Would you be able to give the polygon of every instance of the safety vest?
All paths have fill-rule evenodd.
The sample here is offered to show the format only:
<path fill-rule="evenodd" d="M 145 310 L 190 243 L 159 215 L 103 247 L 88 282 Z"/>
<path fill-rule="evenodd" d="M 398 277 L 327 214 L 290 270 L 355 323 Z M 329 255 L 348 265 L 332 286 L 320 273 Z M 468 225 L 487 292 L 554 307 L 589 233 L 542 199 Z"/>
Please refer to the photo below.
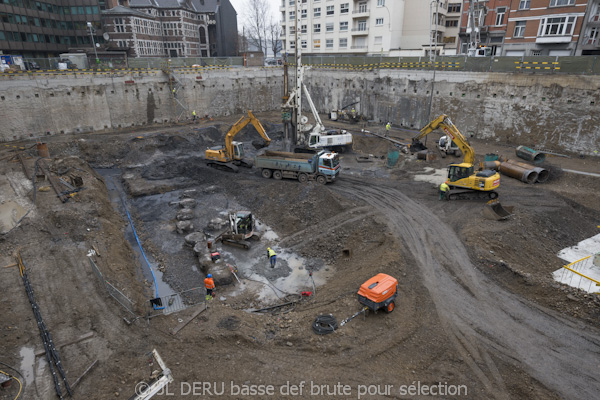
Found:
<path fill-rule="evenodd" d="M 204 280 L 205 288 L 208 289 L 214 289 L 215 287 L 215 286 L 213 278 L 207 278 Z"/>
<path fill-rule="evenodd" d="M 268 257 L 270 258 L 274 256 L 276 256 L 276 252 L 273 250 L 269 248 L 268 251 Z"/>
<path fill-rule="evenodd" d="M 392 125 L 388 123 L 386 126 L 386 130 L 390 130 L 391 126 Z"/>
<path fill-rule="evenodd" d="M 448 186 L 445 182 L 440 185 L 440 191 L 445 192 L 450 190 L 449 186 Z"/>
<path fill-rule="evenodd" d="M 196 116 L 196 112 L 194 111 L 192 112 L 193 116 Z"/>

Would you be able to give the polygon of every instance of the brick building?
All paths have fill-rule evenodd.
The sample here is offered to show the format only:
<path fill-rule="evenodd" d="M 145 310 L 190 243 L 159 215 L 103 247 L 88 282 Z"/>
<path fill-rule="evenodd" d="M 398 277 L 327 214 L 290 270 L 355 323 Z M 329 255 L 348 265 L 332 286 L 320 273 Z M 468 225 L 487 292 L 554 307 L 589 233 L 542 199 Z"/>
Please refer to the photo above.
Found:
<path fill-rule="evenodd" d="M 108 47 L 112 50 L 125 50 L 133 57 L 155 57 L 159 56 L 182 57 L 236 56 L 237 26 L 237 15 L 228 0 L 108 0 L 109 9 L 102 12 L 102 21 L 109 38 Z"/>

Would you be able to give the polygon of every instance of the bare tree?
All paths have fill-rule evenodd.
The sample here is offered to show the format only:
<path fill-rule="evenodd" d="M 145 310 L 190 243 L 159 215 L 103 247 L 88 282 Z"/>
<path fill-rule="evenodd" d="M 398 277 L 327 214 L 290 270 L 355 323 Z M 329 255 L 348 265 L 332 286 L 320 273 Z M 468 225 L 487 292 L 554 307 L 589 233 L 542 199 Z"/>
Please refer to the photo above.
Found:
<path fill-rule="evenodd" d="M 270 12 L 270 8 L 268 4 L 268 0 L 247 0 L 245 4 L 245 23 L 244 25 L 247 31 L 248 43 L 257 47 L 259 51 L 266 53 L 268 46 L 268 38 L 267 34 L 269 30 Z"/>
<path fill-rule="evenodd" d="M 274 58 L 278 52 L 282 50 L 282 42 L 280 39 L 281 27 L 278 21 L 273 21 L 272 18 L 269 26 L 270 40 L 271 49 L 273 53 Z"/>

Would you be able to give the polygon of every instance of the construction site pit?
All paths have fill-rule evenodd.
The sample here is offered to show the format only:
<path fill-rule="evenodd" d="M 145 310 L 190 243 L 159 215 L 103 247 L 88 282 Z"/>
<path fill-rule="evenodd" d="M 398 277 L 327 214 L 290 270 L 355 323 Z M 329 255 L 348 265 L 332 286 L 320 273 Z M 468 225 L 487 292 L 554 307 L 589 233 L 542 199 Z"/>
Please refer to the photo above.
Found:
<path fill-rule="evenodd" d="M 599 178 L 600 157 L 546 156 L 547 182 L 530 184 L 502 175 L 498 201 L 511 212 L 504 220 L 485 219 L 486 200 L 439 201 L 438 186 L 446 180 L 446 166 L 461 159 L 434 151 L 423 161 L 403 147 L 417 132 L 394 127 L 385 139 L 383 125 L 360 125 L 328 121 L 332 128 L 349 130 L 354 136 L 352 149 L 340 154 L 341 173 L 335 181 L 325 185 L 288 179 L 264 179 L 256 168 L 241 168 L 237 174 L 208 167 L 203 159 L 206 148 L 221 145 L 236 116 L 204 121 L 142 130 L 44 137 L 42 142 L 50 157 L 39 158 L 40 140 L 6 143 L 0 151 L 0 269 L 4 310 L 1 327 L 0 369 L 20 379 L 23 399 L 56 399 L 55 384 L 19 268 L 22 263 L 45 325 L 53 340 L 75 399 L 131 398 L 162 369 L 151 354 L 156 349 L 174 379 L 155 398 L 362 398 L 552 398 L 587 399 L 596 397 L 600 386 L 597 355 L 600 350 L 599 295 L 555 281 L 553 273 L 567 263 L 559 258 L 560 251 L 599 234 L 600 221 Z M 381 272 L 399 280 L 393 313 L 365 311 L 341 326 L 341 322 L 363 310 L 356 296 L 361 284 Z M 248 210 L 255 219 L 256 240 L 248 240 L 249 249 L 224 244 L 217 238 L 229 225 L 229 214 Z M 255 113 L 272 139 L 268 150 L 286 150 L 279 112 Z M 488 154 L 515 159 L 515 145 L 474 138 L 470 141 L 480 161 Z M 249 126 L 235 138 L 243 144 L 249 160 L 262 151 L 252 144 L 261 137 Z M 334 317 L 337 328 L 332 334 L 319 334 L 312 328 L 318 316 Z M 0 399 L 14 399 L 20 387 L 17 381 L 0 389 Z M 206 299 L 203 281 L 210 272 L 216 283 L 214 299 Z M 274 268 L 269 262 L 267 247 L 278 253 Z M 62 201 L 52 187 L 58 182 L 63 185 Z M 66 394 L 64 380 L 57 383 Z"/>

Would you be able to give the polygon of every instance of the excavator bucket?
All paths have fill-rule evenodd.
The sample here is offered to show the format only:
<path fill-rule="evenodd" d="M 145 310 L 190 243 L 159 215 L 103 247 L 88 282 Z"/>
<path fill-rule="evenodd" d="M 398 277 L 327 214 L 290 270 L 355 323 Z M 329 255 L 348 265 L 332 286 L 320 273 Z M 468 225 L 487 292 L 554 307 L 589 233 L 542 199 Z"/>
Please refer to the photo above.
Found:
<path fill-rule="evenodd" d="M 263 140 L 255 139 L 257 140 L 253 140 L 252 143 L 253 147 L 258 150 L 268 146 L 270 144 Z"/>
<path fill-rule="evenodd" d="M 496 198 L 486 203 L 484 207 L 482 212 L 484 217 L 487 219 L 501 221 L 499 220 L 504 220 L 511 216 L 514 206 L 509 206 L 503 207 L 500 202 Z"/>
<path fill-rule="evenodd" d="M 412 153 L 419 152 L 425 150 L 427 150 L 427 148 L 423 143 L 418 140 L 413 140 L 410 146 L 410 152 Z"/>

